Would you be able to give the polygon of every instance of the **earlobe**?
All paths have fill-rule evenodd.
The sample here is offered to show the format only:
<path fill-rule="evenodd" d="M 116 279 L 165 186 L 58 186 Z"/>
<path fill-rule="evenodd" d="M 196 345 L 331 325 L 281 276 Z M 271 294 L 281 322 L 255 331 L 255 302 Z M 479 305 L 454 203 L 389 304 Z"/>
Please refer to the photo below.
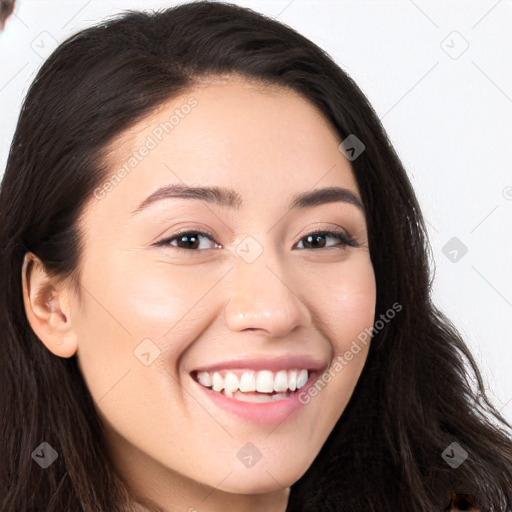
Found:
<path fill-rule="evenodd" d="M 73 356 L 76 352 L 78 347 L 76 334 L 72 327 L 70 311 L 68 290 L 64 287 L 58 285 L 57 280 L 48 275 L 42 262 L 32 253 L 26 252 L 22 267 L 22 285 L 24 305 L 27 318 L 35 334 L 50 351 L 57 356 L 67 358 Z"/>

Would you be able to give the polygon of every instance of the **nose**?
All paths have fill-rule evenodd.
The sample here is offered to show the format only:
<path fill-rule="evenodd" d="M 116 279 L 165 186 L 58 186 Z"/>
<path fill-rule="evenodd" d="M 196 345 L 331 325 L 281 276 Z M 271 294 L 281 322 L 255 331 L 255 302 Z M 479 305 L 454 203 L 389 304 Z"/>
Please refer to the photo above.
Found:
<path fill-rule="evenodd" d="M 266 336 L 275 337 L 284 337 L 300 326 L 307 326 L 311 321 L 310 311 L 301 299 L 299 290 L 295 289 L 296 280 L 277 263 L 275 258 L 265 257 L 265 250 L 256 261 L 249 263 L 242 260 L 236 262 L 236 267 L 230 274 L 229 290 L 230 298 L 224 310 L 224 320 L 227 327 L 233 331 L 255 330 Z"/>

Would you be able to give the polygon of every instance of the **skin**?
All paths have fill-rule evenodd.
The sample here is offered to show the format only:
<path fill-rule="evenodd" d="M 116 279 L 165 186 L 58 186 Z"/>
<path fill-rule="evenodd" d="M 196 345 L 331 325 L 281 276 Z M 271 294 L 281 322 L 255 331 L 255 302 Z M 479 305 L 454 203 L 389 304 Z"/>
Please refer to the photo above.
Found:
<path fill-rule="evenodd" d="M 338 149 L 341 139 L 314 105 L 288 89 L 259 85 L 232 75 L 204 82 L 165 104 L 112 142 L 107 160 L 112 171 L 122 166 L 160 123 L 193 95 L 198 105 L 112 190 L 100 200 L 92 196 L 81 219 L 85 245 L 79 267 L 81 298 L 75 295 L 70 284 L 49 277 L 36 257 L 28 254 L 23 270 L 24 299 L 28 318 L 39 339 L 59 358 L 75 355 L 104 424 L 108 447 L 118 472 L 134 492 L 157 503 L 164 511 L 285 511 L 290 486 L 301 477 L 314 460 L 346 406 L 366 361 L 367 345 L 310 402 L 277 426 L 260 426 L 217 408 L 193 383 L 188 372 L 204 364 L 246 357 L 273 357 L 289 353 L 313 355 L 327 365 L 346 352 L 359 333 L 373 325 L 376 294 L 375 278 L 369 252 L 364 211 L 351 204 L 337 201 L 290 212 L 286 211 L 291 195 L 329 186 L 345 187 L 360 197 L 349 161 Z M 130 213 L 157 188 L 174 183 L 227 186 L 236 190 L 244 201 L 239 210 L 191 199 L 163 199 L 136 214 Z M 358 248 L 340 246 L 338 240 L 329 236 L 305 250 L 305 236 L 318 229 L 344 230 L 360 244 Z M 171 245 L 158 247 L 153 244 L 184 229 L 210 232 L 214 241 L 201 237 L 199 248 L 189 249 L 178 236 Z M 143 365 L 132 353 L 148 337 L 161 352 L 150 366 Z M 249 264 L 235 250 L 249 235 L 261 245 L 262 253 Z M 235 455 L 249 441 L 263 454 L 255 466 L 247 469 Z"/>

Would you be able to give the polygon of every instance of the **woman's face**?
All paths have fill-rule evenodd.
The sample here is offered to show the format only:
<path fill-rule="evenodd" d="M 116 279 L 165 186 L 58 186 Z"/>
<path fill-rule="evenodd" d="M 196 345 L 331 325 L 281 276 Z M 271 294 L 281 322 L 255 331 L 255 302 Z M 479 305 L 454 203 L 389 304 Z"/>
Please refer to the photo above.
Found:
<path fill-rule="evenodd" d="M 73 301 L 72 313 L 80 367 L 105 425 L 109 447 L 118 470 L 135 487 L 163 502 L 169 493 L 184 496 L 188 485 L 204 486 L 204 497 L 215 487 L 217 493 L 261 494 L 279 491 L 295 482 L 308 469 L 348 403 L 365 361 L 369 346 L 364 346 L 315 393 L 306 392 L 324 370 L 342 357 L 364 329 L 373 326 L 376 291 L 363 209 L 336 192 L 306 199 L 326 188 L 340 187 L 361 201 L 349 162 L 338 148 L 340 139 L 318 110 L 299 95 L 283 89 L 257 87 L 239 79 L 217 80 L 201 85 L 176 98 L 126 132 L 112 144 L 108 162 L 111 170 L 89 201 L 82 220 L 84 243 L 80 272 L 83 302 Z M 336 232 L 356 243 L 344 246 Z M 313 235 L 318 230 L 336 234 Z M 283 391 L 298 385 L 301 391 Z M 199 194 L 195 187 L 211 189 Z"/>

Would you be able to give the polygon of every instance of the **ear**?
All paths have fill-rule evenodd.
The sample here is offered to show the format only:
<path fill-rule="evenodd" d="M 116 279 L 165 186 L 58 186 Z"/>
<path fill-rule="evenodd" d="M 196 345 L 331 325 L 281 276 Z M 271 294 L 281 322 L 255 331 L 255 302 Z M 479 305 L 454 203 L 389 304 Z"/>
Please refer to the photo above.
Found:
<path fill-rule="evenodd" d="M 48 275 L 41 261 L 33 253 L 27 252 L 24 258 L 22 269 L 22 280 L 24 307 L 29 322 L 34 332 L 47 348 L 54 354 L 60 357 L 67 358 L 72 356 L 76 353 L 78 346 L 77 337 L 72 327 L 70 312 L 69 290 Z"/>

